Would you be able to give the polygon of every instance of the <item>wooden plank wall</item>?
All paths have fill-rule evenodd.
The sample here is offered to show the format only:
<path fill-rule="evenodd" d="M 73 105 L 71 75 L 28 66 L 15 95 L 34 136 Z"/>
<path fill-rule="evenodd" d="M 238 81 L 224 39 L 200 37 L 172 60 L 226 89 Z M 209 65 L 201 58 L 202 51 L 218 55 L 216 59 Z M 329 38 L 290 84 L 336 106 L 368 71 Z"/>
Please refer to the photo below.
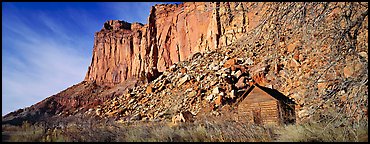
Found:
<path fill-rule="evenodd" d="M 278 107 L 278 101 L 274 100 L 270 100 L 266 101 L 253 103 L 251 103 L 247 101 L 243 101 L 238 107 L 238 114 L 239 120 L 244 120 L 249 122 L 254 123 L 254 120 L 253 111 L 259 111 L 263 123 L 279 123 L 280 121 Z"/>
<path fill-rule="evenodd" d="M 265 124 L 269 123 L 278 124 L 297 121 L 295 117 L 296 115 L 294 110 L 298 110 L 293 105 L 291 106 L 284 103 L 276 99 L 266 92 L 260 88 L 258 87 L 254 87 L 251 90 L 244 99 L 240 101 L 237 110 L 238 108 L 238 119 L 243 121 L 247 121 L 253 123 L 255 122 L 253 121 L 260 121 Z M 260 115 L 261 120 L 257 119 L 256 120 L 254 119 L 255 115 Z"/>

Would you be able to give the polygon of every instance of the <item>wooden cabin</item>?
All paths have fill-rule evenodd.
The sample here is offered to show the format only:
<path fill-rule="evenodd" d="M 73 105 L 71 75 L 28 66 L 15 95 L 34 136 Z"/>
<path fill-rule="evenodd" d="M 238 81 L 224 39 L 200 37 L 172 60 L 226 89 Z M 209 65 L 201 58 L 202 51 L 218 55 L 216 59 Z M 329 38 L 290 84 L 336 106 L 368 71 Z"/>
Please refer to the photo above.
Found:
<path fill-rule="evenodd" d="M 250 87 L 241 98 L 237 101 L 238 106 L 237 111 L 238 109 L 238 119 L 241 121 L 245 121 L 257 124 L 274 124 L 278 125 L 282 124 L 295 123 L 295 105 L 294 101 L 290 99 L 281 93 L 276 90 L 265 87 L 260 86 L 255 84 Z"/>

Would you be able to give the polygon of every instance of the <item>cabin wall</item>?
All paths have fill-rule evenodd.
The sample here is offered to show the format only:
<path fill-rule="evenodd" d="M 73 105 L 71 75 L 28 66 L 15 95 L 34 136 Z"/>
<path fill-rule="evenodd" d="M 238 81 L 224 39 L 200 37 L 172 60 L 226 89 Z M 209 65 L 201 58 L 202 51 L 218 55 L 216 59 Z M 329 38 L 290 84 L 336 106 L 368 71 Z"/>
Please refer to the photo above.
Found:
<path fill-rule="evenodd" d="M 279 110 L 280 121 L 285 124 L 294 123 L 295 123 L 296 119 L 295 114 L 295 106 L 293 105 L 289 105 L 282 102 L 278 102 L 278 106 Z"/>
<path fill-rule="evenodd" d="M 238 120 L 258 124 L 271 124 L 294 123 L 296 120 L 295 113 L 295 108 L 294 104 L 287 104 L 282 102 L 284 101 L 279 100 L 268 93 L 264 90 L 258 87 L 254 87 L 247 95 L 239 104 L 237 109 L 238 111 Z"/>
<path fill-rule="evenodd" d="M 280 122 L 280 120 L 278 108 L 278 101 L 274 100 L 270 100 L 261 102 L 251 103 L 252 102 L 246 100 L 241 103 L 238 107 L 238 116 L 239 120 L 244 121 L 251 122 L 249 123 L 264 124 L 276 124 Z"/>

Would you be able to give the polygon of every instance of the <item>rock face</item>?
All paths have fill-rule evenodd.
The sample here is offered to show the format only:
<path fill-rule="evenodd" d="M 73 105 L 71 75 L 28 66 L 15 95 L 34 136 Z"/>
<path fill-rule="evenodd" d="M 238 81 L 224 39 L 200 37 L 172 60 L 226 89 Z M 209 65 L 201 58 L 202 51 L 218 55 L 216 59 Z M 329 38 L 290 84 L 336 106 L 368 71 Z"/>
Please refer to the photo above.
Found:
<path fill-rule="evenodd" d="M 182 61 L 197 52 L 203 52 L 207 50 L 213 50 L 220 47 L 229 45 L 243 34 L 257 25 L 252 21 L 258 21 L 259 17 L 256 17 L 254 13 L 250 12 L 242 12 L 248 9 L 258 9 L 262 4 L 250 3 L 212 3 L 208 2 L 196 3 L 191 2 L 178 5 L 156 5 L 151 8 L 148 24 L 144 25 L 137 23 L 129 23 L 117 20 L 110 20 L 105 23 L 101 31 L 95 33 L 95 37 L 92 61 L 85 78 L 85 81 L 94 82 L 99 85 L 105 85 L 112 86 L 120 83 L 129 78 L 136 78 L 145 77 L 149 80 L 156 76 L 152 69 L 157 69 L 160 73 L 173 64 Z"/>

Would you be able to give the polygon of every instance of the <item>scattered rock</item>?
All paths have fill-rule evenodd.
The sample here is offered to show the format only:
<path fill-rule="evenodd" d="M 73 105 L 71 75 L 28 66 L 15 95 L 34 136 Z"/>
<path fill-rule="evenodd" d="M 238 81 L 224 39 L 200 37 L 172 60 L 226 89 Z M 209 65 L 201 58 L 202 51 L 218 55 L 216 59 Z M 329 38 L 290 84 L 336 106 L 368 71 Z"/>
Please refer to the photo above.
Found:
<path fill-rule="evenodd" d="M 101 109 L 99 108 L 97 109 L 96 110 L 96 115 L 100 116 L 102 113 L 101 114 Z"/>
<path fill-rule="evenodd" d="M 193 119 L 194 115 L 189 111 L 185 111 L 180 113 L 184 119 L 184 122 L 192 122 L 195 120 Z"/>
<path fill-rule="evenodd" d="M 211 101 L 213 100 L 214 96 L 214 94 L 210 94 L 210 95 L 206 97 L 206 100 Z"/>
<path fill-rule="evenodd" d="M 200 75 L 198 76 L 197 76 L 196 80 L 199 81 L 201 81 L 204 77 L 204 75 Z"/>
<path fill-rule="evenodd" d="M 222 96 L 220 95 L 218 96 L 217 97 L 215 101 L 215 104 L 218 106 L 222 105 Z"/>
<path fill-rule="evenodd" d="M 287 46 L 287 51 L 291 53 L 292 52 L 294 51 L 296 47 L 296 43 L 295 42 L 290 44 Z"/>
<path fill-rule="evenodd" d="M 344 67 L 343 71 L 345 79 L 346 78 L 353 76 L 355 72 L 355 66 L 357 65 L 351 65 Z"/>
<path fill-rule="evenodd" d="M 194 116 L 191 112 L 187 111 L 183 112 L 180 112 L 179 114 L 172 117 L 172 123 L 177 124 L 181 122 L 193 122 L 194 120 L 193 118 Z"/>
<path fill-rule="evenodd" d="M 153 88 L 152 85 L 148 85 L 147 89 L 146 87 L 146 92 L 147 94 L 151 94 L 153 92 Z"/>
<path fill-rule="evenodd" d="M 223 66 L 223 67 L 228 68 L 229 68 L 234 65 L 236 64 L 236 58 L 232 58 L 232 59 L 227 60 Z"/>
<path fill-rule="evenodd" d="M 245 81 L 246 78 L 245 77 L 241 77 L 236 84 L 235 83 L 236 88 L 241 89 L 245 87 L 246 86 Z"/>
<path fill-rule="evenodd" d="M 245 64 L 249 65 L 253 65 L 254 64 L 253 60 L 252 60 L 249 58 L 248 58 L 245 60 Z"/>
<path fill-rule="evenodd" d="M 211 63 L 213 64 L 209 65 L 209 69 L 215 71 L 219 70 L 219 66 L 214 63 Z"/>
<path fill-rule="evenodd" d="M 234 76 L 238 79 L 239 79 L 242 74 L 241 70 L 239 70 L 235 72 Z"/>
<path fill-rule="evenodd" d="M 197 95 L 197 92 L 195 91 L 191 91 L 188 95 L 189 97 L 193 97 Z"/>
<path fill-rule="evenodd" d="M 184 74 L 188 73 L 187 72 L 187 69 L 186 68 L 182 68 L 181 70 L 180 68 L 180 72 Z"/>
<path fill-rule="evenodd" d="M 177 124 L 181 122 L 183 118 L 177 115 L 174 115 L 172 118 L 172 122 L 173 124 Z"/>
<path fill-rule="evenodd" d="M 217 71 L 219 70 L 219 66 L 214 66 L 212 69 L 212 70 Z"/>
<path fill-rule="evenodd" d="M 190 80 L 190 76 L 189 75 L 185 75 L 185 76 L 181 78 L 178 82 L 178 85 L 176 86 L 180 87 L 181 85 L 189 80 Z"/>
<path fill-rule="evenodd" d="M 173 72 L 177 70 L 177 65 L 175 64 L 171 66 L 170 65 L 169 70 Z"/>
<path fill-rule="evenodd" d="M 368 55 L 367 52 L 359 52 L 358 54 L 362 57 L 367 60 L 368 59 Z"/>
<path fill-rule="evenodd" d="M 326 87 L 326 83 L 323 79 L 319 79 L 317 85 L 318 89 L 320 90 L 324 90 Z"/>
<path fill-rule="evenodd" d="M 143 119 L 142 118 L 142 117 L 139 113 L 137 114 L 136 114 L 130 118 L 131 121 L 135 121 Z"/>
<path fill-rule="evenodd" d="M 219 87 L 215 87 L 212 92 L 212 94 L 218 95 L 220 92 L 220 88 Z"/>
<path fill-rule="evenodd" d="M 229 96 L 232 100 L 233 99 L 236 97 L 235 94 L 235 90 L 231 90 L 230 94 L 229 92 Z"/>

